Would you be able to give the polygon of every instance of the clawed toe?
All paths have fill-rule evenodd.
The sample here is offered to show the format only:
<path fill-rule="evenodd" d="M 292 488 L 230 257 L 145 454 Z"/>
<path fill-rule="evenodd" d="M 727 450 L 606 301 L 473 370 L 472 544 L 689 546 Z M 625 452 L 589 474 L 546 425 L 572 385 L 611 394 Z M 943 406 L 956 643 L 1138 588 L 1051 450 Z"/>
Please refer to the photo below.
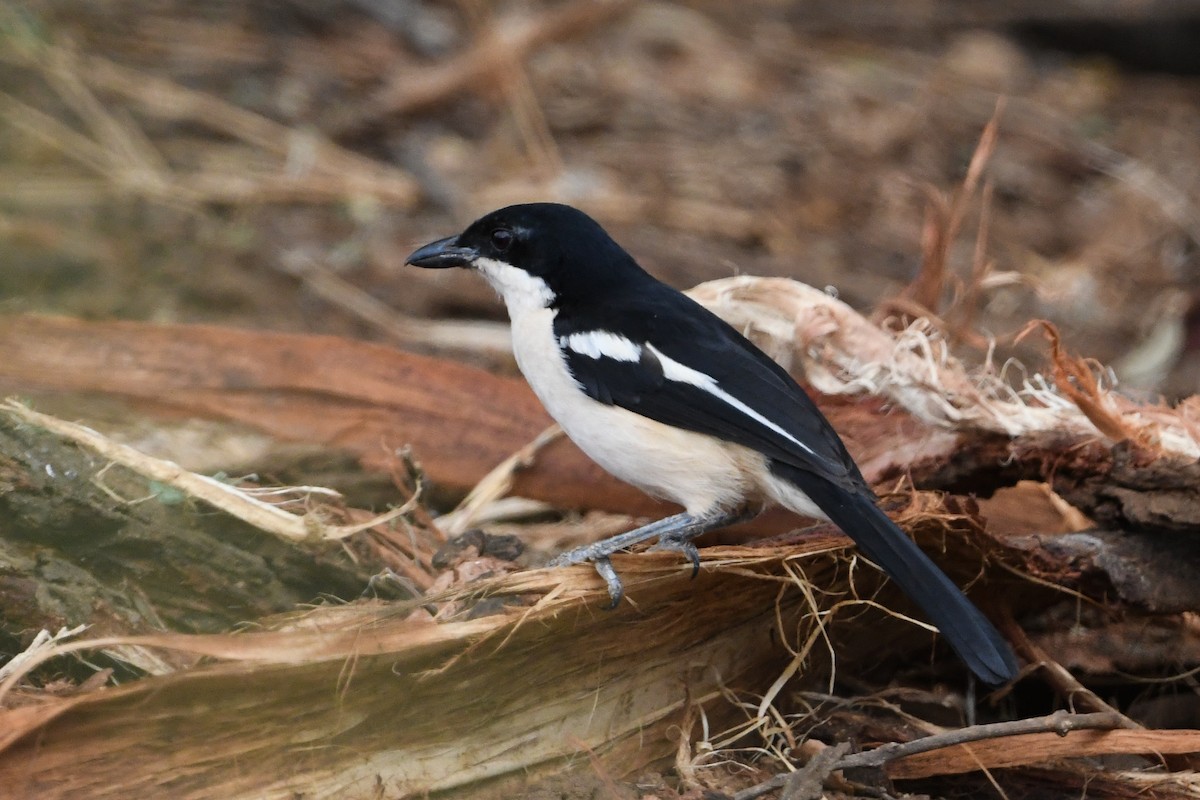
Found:
<path fill-rule="evenodd" d="M 597 558 L 594 563 L 597 573 L 604 579 L 610 598 L 610 602 L 604 610 L 613 610 L 619 605 L 623 595 L 623 585 L 608 557 Z"/>
<path fill-rule="evenodd" d="M 700 567 L 700 557 L 698 549 L 690 539 L 671 537 L 663 537 L 655 545 L 650 548 L 651 551 L 669 551 L 678 552 L 685 556 L 692 564 L 692 579 L 698 575 Z"/>
<path fill-rule="evenodd" d="M 578 548 L 563 553 L 551 560 L 548 565 L 552 567 L 561 567 L 588 562 L 592 563 L 597 572 L 604 580 L 611 602 L 605 606 L 606 610 L 616 609 L 623 597 L 623 584 L 611 563 L 610 554 L 616 551 L 603 547 L 604 542 L 593 545 Z"/>

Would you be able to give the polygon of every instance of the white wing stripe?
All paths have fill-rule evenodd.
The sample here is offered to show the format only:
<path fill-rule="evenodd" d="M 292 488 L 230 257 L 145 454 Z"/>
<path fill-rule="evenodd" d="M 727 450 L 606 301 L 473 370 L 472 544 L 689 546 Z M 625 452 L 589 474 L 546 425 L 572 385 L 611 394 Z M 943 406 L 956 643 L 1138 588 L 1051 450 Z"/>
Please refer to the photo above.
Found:
<path fill-rule="evenodd" d="M 788 432 L 735 397 L 722 390 L 714 378 L 680 363 L 666 356 L 651 344 L 647 343 L 646 347 L 659 361 L 663 369 L 664 377 L 669 380 L 688 384 L 708 393 L 764 426 L 784 437 L 809 454 L 816 455 L 813 450 Z"/>
<path fill-rule="evenodd" d="M 625 362 L 638 362 L 642 355 L 641 346 L 624 337 L 602 330 L 573 333 L 559 338 L 559 345 L 578 354 L 595 359 L 605 358 Z"/>

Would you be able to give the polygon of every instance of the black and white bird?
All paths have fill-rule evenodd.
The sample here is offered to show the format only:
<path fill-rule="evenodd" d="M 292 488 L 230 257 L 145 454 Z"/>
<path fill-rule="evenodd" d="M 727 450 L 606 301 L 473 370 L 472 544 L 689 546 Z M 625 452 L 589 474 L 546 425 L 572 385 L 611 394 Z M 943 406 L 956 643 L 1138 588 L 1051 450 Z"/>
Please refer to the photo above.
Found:
<path fill-rule="evenodd" d="M 638 542 L 657 539 L 657 548 L 681 551 L 699 565 L 693 538 L 778 503 L 802 515 L 833 521 L 916 602 L 970 669 L 989 685 L 1005 682 L 1017 673 L 1013 653 L 995 628 L 928 557 L 876 506 L 873 494 L 834 429 L 789 374 L 728 324 L 688 297 L 652 277 L 589 216 L 567 205 L 539 203 L 506 207 L 482 217 L 458 235 L 439 240 L 415 251 L 406 262 L 422 268 L 467 267 L 480 273 L 504 299 L 511 320 L 513 347 L 519 368 L 551 416 L 584 452 L 610 473 L 652 495 L 678 503 L 685 512 L 559 556 L 558 564 L 592 561 L 606 581 L 615 606 L 623 588 L 608 556 Z"/>

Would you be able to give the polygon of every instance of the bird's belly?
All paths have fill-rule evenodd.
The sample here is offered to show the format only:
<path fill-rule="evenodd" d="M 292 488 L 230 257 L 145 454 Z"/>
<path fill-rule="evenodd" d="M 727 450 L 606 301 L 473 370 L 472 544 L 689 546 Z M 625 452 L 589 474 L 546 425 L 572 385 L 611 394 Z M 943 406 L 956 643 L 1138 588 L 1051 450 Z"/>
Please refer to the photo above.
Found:
<path fill-rule="evenodd" d="M 763 456 L 743 447 L 663 424 L 620 407 L 604 405 L 587 396 L 571 375 L 553 335 L 553 310 L 539 309 L 512 318 L 514 351 L 519 368 L 543 405 L 577 446 L 609 473 L 655 496 L 676 502 L 695 514 L 738 507 L 749 495 L 749 476 L 763 471 Z"/>
<path fill-rule="evenodd" d="M 739 447 L 662 424 L 615 406 L 604 406 L 585 397 L 585 401 L 599 407 L 599 416 L 593 408 L 591 418 L 600 424 L 573 425 L 570 409 L 556 415 L 565 431 L 582 450 L 608 472 L 652 495 L 678 503 L 694 514 L 733 509 L 741 505 L 747 494 L 747 477 L 751 472 L 741 460 L 754 459 L 758 455 Z"/>

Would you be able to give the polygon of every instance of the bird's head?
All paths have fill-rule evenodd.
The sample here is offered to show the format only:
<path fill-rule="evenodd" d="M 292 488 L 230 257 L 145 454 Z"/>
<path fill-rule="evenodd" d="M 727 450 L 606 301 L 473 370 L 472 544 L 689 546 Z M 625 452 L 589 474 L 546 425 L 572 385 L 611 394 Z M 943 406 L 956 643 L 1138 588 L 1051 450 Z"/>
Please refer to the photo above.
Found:
<path fill-rule="evenodd" d="M 411 254 L 405 263 L 424 268 L 464 267 L 478 270 L 500 294 L 512 312 L 530 308 L 545 308 L 584 298 L 596 303 L 613 287 L 628 286 L 631 279 L 648 277 L 630 256 L 588 215 L 570 206 L 551 203 L 535 203 L 509 206 L 482 216 L 459 234 L 430 243 Z"/>

